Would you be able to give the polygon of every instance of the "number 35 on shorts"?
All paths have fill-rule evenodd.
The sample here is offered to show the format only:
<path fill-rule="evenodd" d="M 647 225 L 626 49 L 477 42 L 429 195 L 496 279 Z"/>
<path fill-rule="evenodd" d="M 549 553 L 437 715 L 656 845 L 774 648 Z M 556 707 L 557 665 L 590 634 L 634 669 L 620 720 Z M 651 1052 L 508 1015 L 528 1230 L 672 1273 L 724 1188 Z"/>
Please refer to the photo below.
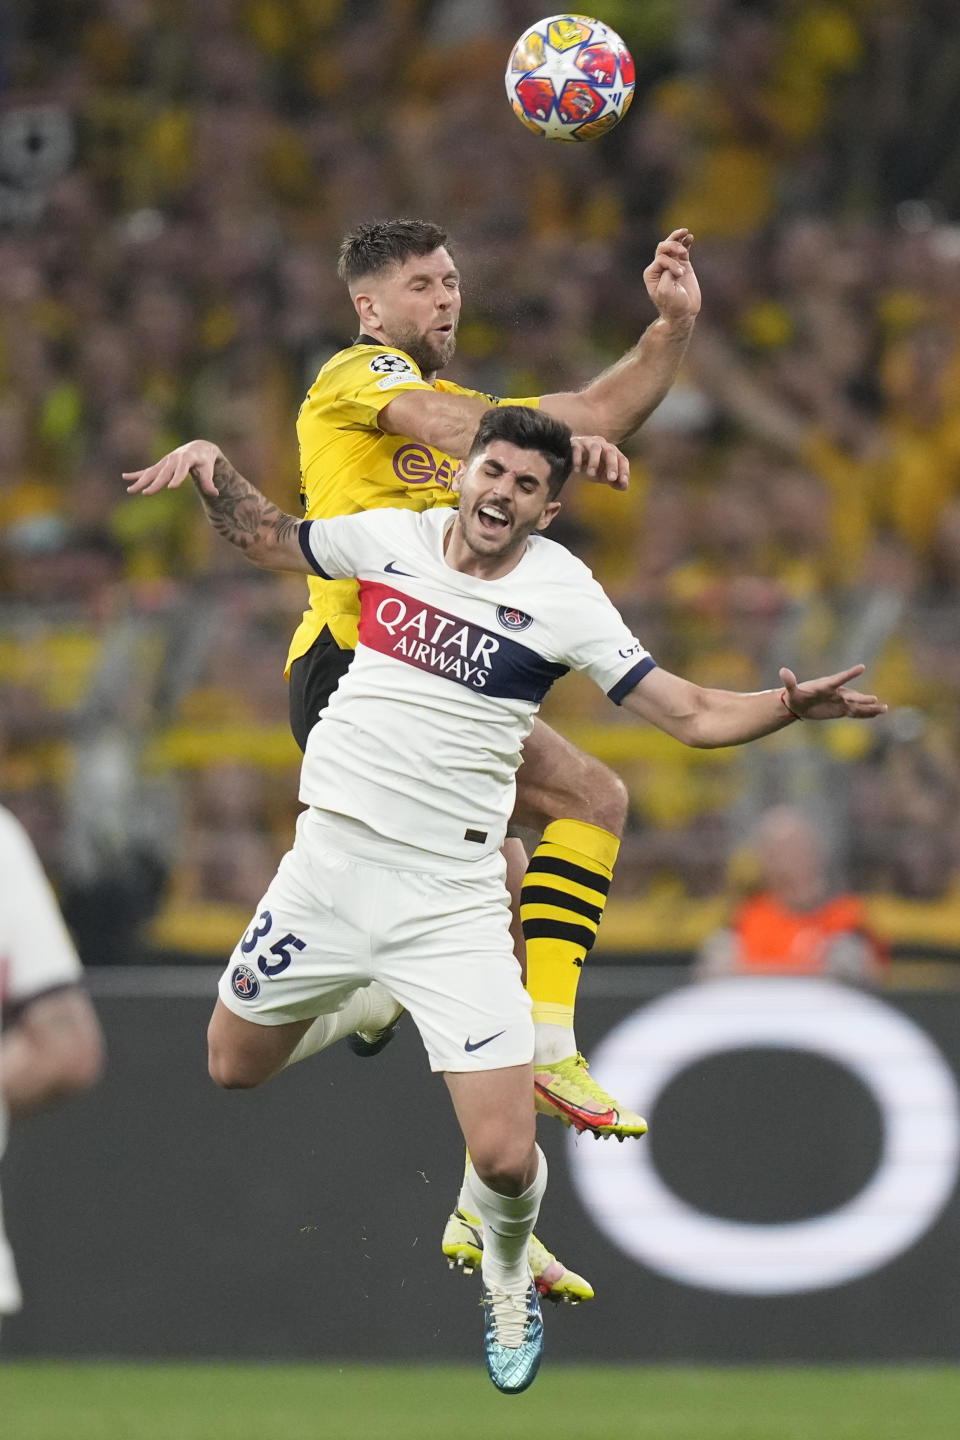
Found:
<path fill-rule="evenodd" d="M 258 970 L 266 977 L 275 977 L 287 969 L 293 961 L 291 950 L 303 951 L 306 943 L 289 932 L 269 945 L 269 954 L 277 958 L 272 963 L 266 954 L 258 953 L 257 958 Z M 273 927 L 273 919 L 269 910 L 263 910 L 257 918 L 257 923 L 248 930 L 240 946 L 241 952 L 248 956 L 257 948 L 261 940 L 265 940 Z"/>

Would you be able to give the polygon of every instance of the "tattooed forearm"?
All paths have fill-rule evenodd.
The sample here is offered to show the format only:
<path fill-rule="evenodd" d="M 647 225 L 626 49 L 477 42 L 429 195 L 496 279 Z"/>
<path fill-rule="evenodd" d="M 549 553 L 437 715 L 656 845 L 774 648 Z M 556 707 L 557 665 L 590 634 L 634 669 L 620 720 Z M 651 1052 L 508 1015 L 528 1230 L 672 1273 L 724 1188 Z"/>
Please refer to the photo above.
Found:
<path fill-rule="evenodd" d="M 224 538 L 255 560 L 275 553 L 295 539 L 300 521 L 282 511 L 237 472 L 225 457 L 219 456 L 214 465 L 214 481 L 219 493 L 214 497 L 197 490 L 211 525 Z"/>

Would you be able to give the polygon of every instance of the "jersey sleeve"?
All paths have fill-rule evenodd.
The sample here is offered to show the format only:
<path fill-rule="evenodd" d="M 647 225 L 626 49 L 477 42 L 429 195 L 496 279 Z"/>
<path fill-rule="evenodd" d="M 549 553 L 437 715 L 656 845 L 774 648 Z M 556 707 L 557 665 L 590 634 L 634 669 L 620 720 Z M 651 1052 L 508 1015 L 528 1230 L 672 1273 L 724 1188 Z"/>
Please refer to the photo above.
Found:
<path fill-rule="evenodd" d="M 567 603 L 565 659 L 570 668 L 587 674 L 617 706 L 643 678 L 656 666 L 656 662 L 629 628 L 598 583 L 583 566 L 583 573 L 576 584 L 569 586 Z"/>
<path fill-rule="evenodd" d="M 375 568 L 382 557 L 386 539 L 382 532 L 395 511 L 383 510 L 300 522 L 298 534 L 301 549 L 312 570 L 322 579 L 335 580 L 354 578 L 366 569 Z"/>
<path fill-rule="evenodd" d="M 411 390 L 432 390 L 432 386 L 424 380 L 416 362 L 402 351 L 378 346 L 356 345 L 347 354 L 336 370 L 334 393 L 329 398 L 341 425 L 373 429 L 377 428 L 379 414 L 396 394 Z"/>
<path fill-rule="evenodd" d="M 464 395 L 485 401 L 492 408 L 498 408 L 506 406 L 521 406 L 538 409 L 541 403 L 540 397 L 512 398 L 500 397 L 483 392 L 479 392 L 442 379 L 436 382 L 436 389 L 446 393 Z"/>
<path fill-rule="evenodd" d="M 82 969 L 75 947 L 63 920 L 55 895 L 26 832 L 18 820 L 8 812 L 0 810 L 0 966 L 3 970 L 3 991 L 0 995 L 4 1009 L 16 1009 L 48 990 L 80 981 Z"/>

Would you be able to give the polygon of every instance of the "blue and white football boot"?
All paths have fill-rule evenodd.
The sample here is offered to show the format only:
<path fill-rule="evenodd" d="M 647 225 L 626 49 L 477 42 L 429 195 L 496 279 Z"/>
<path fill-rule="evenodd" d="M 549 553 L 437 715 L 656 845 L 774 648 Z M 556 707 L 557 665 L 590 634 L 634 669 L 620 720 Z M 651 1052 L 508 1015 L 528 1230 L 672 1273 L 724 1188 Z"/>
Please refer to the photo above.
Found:
<path fill-rule="evenodd" d="M 522 1289 L 509 1291 L 488 1285 L 481 1278 L 481 1297 L 485 1320 L 484 1349 L 487 1371 L 494 1385 L 503 1393 L 512 1394 L 520 1393 L 530 1386 L 538 1373 L 543 1353 L 543 1328 L 538 1290 L 531 1276 Z"/>

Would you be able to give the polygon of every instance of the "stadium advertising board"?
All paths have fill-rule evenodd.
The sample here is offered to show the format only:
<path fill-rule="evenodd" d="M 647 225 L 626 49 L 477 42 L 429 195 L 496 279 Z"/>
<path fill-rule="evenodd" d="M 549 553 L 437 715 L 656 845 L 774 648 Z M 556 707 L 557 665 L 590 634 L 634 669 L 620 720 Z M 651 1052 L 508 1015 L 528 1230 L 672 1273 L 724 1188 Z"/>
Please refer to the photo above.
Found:
<path fill-rule="evenodd" d="M 763 979 L 726 980 L 679 990 L 644 1007 L 615 1028 L 596 1049 L 594 1063 L 608 1087 L 626 1103 L 651 1107 L 675 1076 L 716 1054 L 767 1050 L 809 1053 L 842 1067 L 866 1090 L 878 1113 L 883 1136 L 871 1175 L 854 1195 L 826 1211 L 798 1220 L 758 1223 L 714 1215 L 676 1194 L 657 1169 L 654 1146 L 570 1147 L 570 1168 L 579 1197 L 599 1228 L 625 1254 L 680 1282 L 731 1294 L 782 1295 L 828 1288 L 877 1271 L 911 1247 L 938 1219 L 955 1189 L 960 1158 L 960 1111 L 955 1077 L 942 1053 L 917 1023 L 879 999 L 815 979 Z"/>
<path fill-rule="evenodd" d="M 698 1361 L 953 1359 L 960 1345 L 954 1278 L 960 1229 L 957 1177 L 960 1148 L 960 997 L 946 991 L 871 995 L 814 981 L 726 981 L 702 986 L 645 978 L 639 968 L 594 966 L 584 977 L 578 1036 L 597 1076 L 650 1119 L 650 1135 L 622 1145 L 573 1137 L 556 1123 L 540 1122 L 551 1180 L 536 1233 L 596 1287 L 595 1301 L 545 1315 L 551 1360 Z M 361 1061 L 342 1048 L 295 1067 L 257 1092 L 223 1094 L 206 1077 L 203 1039 L 210 998 L 138 979 L 104 976 L 97 1002 L 108 1033 L 111 1063 L 106 1083 L 74 1104 L 17 1126 L 4 1167 L 4 1202 L 26 1297 L 25 1311 L 3 1325 L 6 1354 L 263 1358 L 476 1359 L 479 1341 L 476 1281 L 446 1271 L 438 1242 L 459 1185 L 462 1151 L 444 1087 L 430 1072 L 411 1025 L 374 1060 Z"/>

